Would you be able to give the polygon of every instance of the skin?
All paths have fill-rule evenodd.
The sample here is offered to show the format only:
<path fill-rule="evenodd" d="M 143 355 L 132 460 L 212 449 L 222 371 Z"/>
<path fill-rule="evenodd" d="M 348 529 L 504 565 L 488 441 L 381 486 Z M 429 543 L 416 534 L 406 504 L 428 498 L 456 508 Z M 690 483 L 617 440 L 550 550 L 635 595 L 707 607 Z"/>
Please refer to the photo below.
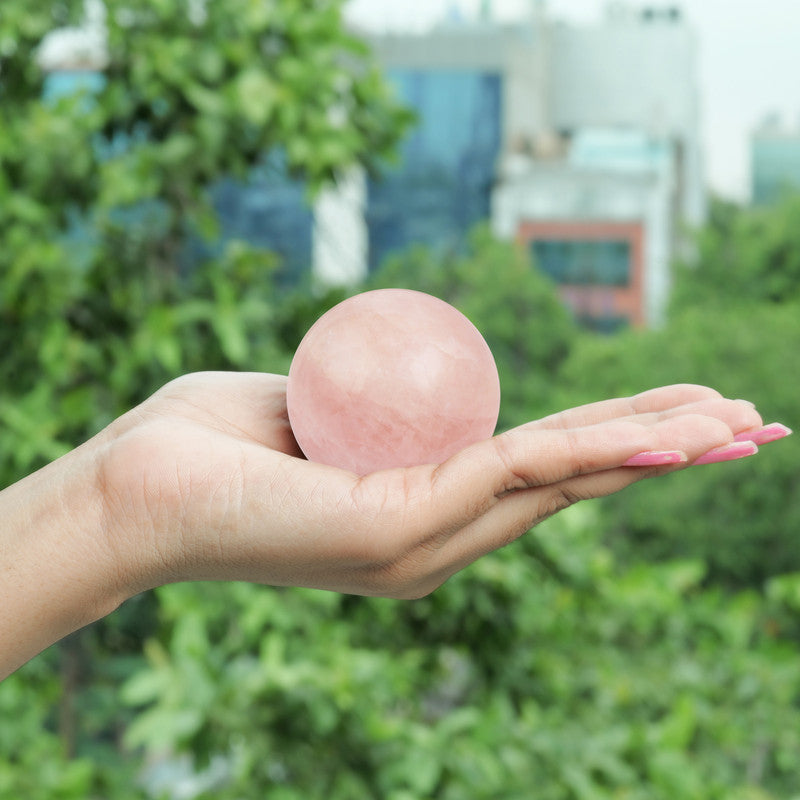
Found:
<path fill-rule="evenodd" d="M 708 450 L 731 443 L 735 434 L 762 426 L 761 418 L 750 402 L 724 399 L 711 388 L 689 385 L 663 387 L 629 398 L 602 401 L 531 422 L 467 448 L 443 464 L 382 471 L 362 477 L 304 460 L 291 433 L 286 412 L 284 376 L 251 373 L 196 373 L 176 379 L 79 448 L 0 493 L 0 677 L 4 677 L 59 638 L 102 617 L 139 592 L 165 583 L 190 580 L 240 580 L 409 599 L 423 596 L 481 556 L 510 543 L 545 518 L 575 502 L 619 491 L 636 481 L 683 468 Z M 630 456 L 650 450 L 682 450 L 689 459 L 684 465 L 637 468 L 621 466 Z"/>

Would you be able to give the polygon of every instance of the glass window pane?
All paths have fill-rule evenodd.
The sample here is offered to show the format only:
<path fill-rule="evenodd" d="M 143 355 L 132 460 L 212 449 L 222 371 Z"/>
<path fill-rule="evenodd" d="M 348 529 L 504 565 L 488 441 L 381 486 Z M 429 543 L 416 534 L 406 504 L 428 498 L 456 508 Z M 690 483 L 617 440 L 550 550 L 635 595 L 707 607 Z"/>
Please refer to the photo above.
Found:
<path fill-rule="evenodd" d="M 472 225 L 490 217 L 490 198 L 501 141 L 501 78 L 498 74 L 467 70 L 425 70 L 397 69 L 387 72 L 402 100 L 418 112 L 418 123 L 402 144 L 400 164 L 388 170 L 377 180 L 370 181 L 367 220 L 370 243 L 370 267 L 374 268 L 386 255 L 415 243 L 458 249 Z"/>
<path fill-rule="evenodd" d="M 556 240 L 542 239 L 531 242 L 531 250 L 537 266 L 557 283 L 571 285 L 600 285 L 624 287 L 630 285 L 631 265 L 630 243 L 625 240 Z"/>

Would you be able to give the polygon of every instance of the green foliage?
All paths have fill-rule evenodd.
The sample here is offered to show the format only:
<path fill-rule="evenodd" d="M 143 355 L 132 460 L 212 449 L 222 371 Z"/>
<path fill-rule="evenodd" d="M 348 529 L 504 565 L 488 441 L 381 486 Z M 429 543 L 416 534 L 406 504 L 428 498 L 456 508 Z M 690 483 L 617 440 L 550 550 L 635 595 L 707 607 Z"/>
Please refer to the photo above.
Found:
<path fill-rule="evenodd" d="M 791 201 L 774 212 L 775 216 L 717 205 L 710 226 L 699 233 L 698 264 L 679 275 L 675 305 L 665 328 L 655 331 L 629 331 L 613 338 L 581 337 L 556 379 L 559 403 L 573 403 L 630 394 L 658 385 L 687 382 L 713 386 L 725 395 L 754 401 L 767 422 L 777 420 L 796 427 L 798 405 L 795 376 L 800 350 L 800 274 L 794 275 L 792 248 L 800 226 L 799 207 Z M 604 501 L 606 530 L 617 551 L 633 558 L 691 557 L 701 559 L 709 565 L 709 578 L 736 586 L 759 586 L 767 577 L 800 569 L 796 533 L 800 526 L 800 504 L 795 487 L 800 443 L 794 437 L 764 448 L 762 454 L 739 463 L 704 468 L 671 477 L 668 492 L 660 482 L 646 482 Z M 767 287 L 783 287 L 777 295 Z"/>
<path fill-rule="evenodd" d="M 75 2 L 63 2 L 56 4 L 27 4 L 19 2 L 4 3 L 0 20 L 0 72 L 3 76 L 0 87 L 0 110 L 13 108 L 14 104 L 25 103 L 40 96 L 43 81 L 43 77 L 31 55 L 38 47 L 43 37 L 54 28 L 74 23 L 81 16 L 82 6 Z"/>
<path fill-rule="evenodd" d="M 120 128 L 132 137 L 143 124 L 148 132 L 147 142 L 122 156 L 127 174 L 145 173 L 158 182 L 153 188 L 159 193 L 191 198 L 199 189 L 221 174 L 240 174 L 263 157 L 265 150 L 280 142 L 291 170 L 300 172 L 315 186 L 349 163 L 359 161 L 374 168 L 410 116 L 393 103 L 363 44 L 343 30 L 341 19 L 342 0 L 260 3 L 244 0 L 203 4 L 191 12 L 184 3 L 128 0 L 109 13 L 109 83 L 102 102 L 107 101 L 115 135 Z M 183 124 L 174 124 L 178 114 Z"/>
<path fill-rule="evenodd" d="M 33 800 L 84 800 L 103 797 L 125 799 L 141 796 L 135 788 L 130 788 L 135 779 L 135 764 L 127 763 L 101 747 L 95 746 L 91 755 L 85 753 L 78 757 L 68 751 L 68 747 L 59 725 L 58 713 L 65 700 L 58 682 L 54 677 L 59 667 L 56 650 L 51 650 L 26 665 L 0 686 L 0 798 L 29 798 Z M 93 699 L 91 693 L 84 700 Z"/>
<path fill-rule="evenodd" d="M 37 658 L 0 686 L 0 798 L 137 798 L 144 763 L 171 763 L 185 753 L 196 770 L 224 763 L 208 798 L 540 798 L 544 800 L 767 800 L 800 797 L 796 762 L 800 744 L 800 569 L 792 536 L 799 525 L 791 439 L 753 461 L 694 470 L 558 516 L 507 549 L 483 559 L 426 599 L 408 603 L 236 584 L 175 584 L 133 599 L 106 620 Z M 275 295 L 275 256 L 237 241 L 213 248 L 217 226 L 206 191 L 218 175 L 241 175 L 275 149 L 312 188 L 356 160 L 369 167 L 389 153 L 410 119 L 391 97 L 362 46 L 341 28 L 339 0 L 206 3 L 194 10 L 173 0 L 109 1 L 109 63 L 102 91 L 45 105 L 32 53 L 49 28 L 80 20 L 82 1 L 40 4 L 3 0 L 0 21 L 0 479 L 5 484 L 74 446 L 176 374 L 196 369 L 284 370 L 302 333 L 342 292 Z M 688 379 L 756 400 L 769 417 L 791 423 L 797 406 L 791 382 L 799 344 L 797 205 L 769 213 L 716 207 L 711 226 L 699 234 L 696 265 L 681 272 L 674 313 L 665 330 L 602 339 L 578 333 L 547 282 L 518 251 L 479 230 L 460 255 L 415 249 L 386 265 L 368 286 L 406 286 L 435 294 L 459 307 L 482 330 L 495 354 L 503 388 L 502 428 L 578 402 Z M 207 246 L 190 270 L 188 236 Z M 717 579 L 752 587 L 736 594 L 709 585 Z"/>
<path fill-rule="evenodd" d="M 528 798 L 559 799 L 588 798 L 785 798 L 800 790 L 795 765 L 800 717 L 800 671 L 797 648 L 776 638 L 776 614 L 797 620 L 797 579 L 785 579 L 768 602 L 751 593 L 731 600 L 721 592 L 700 589 L 704 566 L 691 560 L 622 570 L 597 542 L 597 522 L 590 507 L 579 507 L 555 518 L 522 541 L 475 564 L 429 597 L 413 603 L 345 597 L 321 592 L 235 586 L 181 585 L 160 589 L 161 631 L 147 643 L 148 668 L 127 681 L 122 698 L 145 709 L 127 732 L 128 744 L 157 752 L 191 752 L 200 770 L 212 753 L 228 758 L 230 782 L 205 796 L 217 798 L 406 798 Z"/>
<path fill-rule="evenodd" d="M 101 90 L 46 102 L 42 100 L 44 77 L 34 58 L 43 36 L 58 25 L 81 23 L 84 0 L 43 3 L 3 0 L 0 10 L 0 349 L 0 485 L 8 484 L 77 445 L 174 376 L 198 369 L 287 370 L 290 354 L 282 339 L 282 328 L 290 325 L 275 289 L 276 256 L 236 240 L 216 245 L 218 225 L 209 200 L 209 187 L 217 178 L 243 175 L 276 153 L 311 190 L 357 161 L 369 169 L 390 155 L 411 117 L 391 96 L 364 45 L 343 29 L 340 0 L 208 3 L 192 5 L 174 0 L 106 2 L 109 58 Z M 115 693 L 121 681 L 141 666 L 141 641 L 156 627 L 155 603 L 136 599 L 105 621 L 67 640 L 5 682 L 0 690 L 0 798 L 120 798 L 140 796 L 133 779 L 137 761 L 127 759 L 119 739 L 130 718 Z"/>
<path fill-rule="evenodd" d="M 22 0 L 4 0 L 0 23 L 0 68 L 3 76 L 0 121 L 0 346 L 5 354 L 0 370 L 0 481 L 4 485 L 68 450 L 175 375 L 197 369 L 232 368 L 282 370 L 289 360 L 276 336 L 273 273 L 277 264 L 271 254 L 234 241 L 187 269 L 187 236 L 208 240 L 218 228 L 207 197 L 210 184 L 221 176 L 241 175 L 278 149 L 291 169 L 313 188 L 355 161 L 371 167 L 388 155 L 411 118 L 391 97 L 363 44 L 343 30 L 340 0 L 208 3 L 187 14 L 186 4 L 172 0 L 140 0 L 108 5 L 108 60 L 104 87 L 91 98 L 79 95 L 48 104 L 41 101 L 42 77 L 35 66 L 35 51 L 43 35 L 56 24 L 79 19 L 83 3 L 73 0 L 33 14 Z"/>
<path fill-rule="evenodd" d="M 673 299 L 673 307 L 679 310 L 688 306 L 701 305 L 707 308 L 734 305 L 748 307 L 759 303 L 780 304 L 800 301 L 800 196 L 790 195 L 774 207 L 744 209 L 719 201 L 712 204 L 709 224 L 697 233 L 694 256 L 679 268 L 679 281 Z"/>

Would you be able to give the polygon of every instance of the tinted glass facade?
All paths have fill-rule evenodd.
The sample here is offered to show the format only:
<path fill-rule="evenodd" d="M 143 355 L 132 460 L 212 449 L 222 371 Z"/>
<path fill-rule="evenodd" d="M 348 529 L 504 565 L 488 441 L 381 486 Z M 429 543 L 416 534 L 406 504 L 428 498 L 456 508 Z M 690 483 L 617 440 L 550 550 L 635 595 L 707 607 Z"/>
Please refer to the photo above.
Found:
<path fill-rule="evenodd" d="M 399 163 L 369 183 L 367 205 L 370 269 L 378 265 L 388 254 L 418 243 L 444 248 L 459 248 L 471 226 L 490 217 L 490 196 L 501 144 L 502 83 L 500 74 L 464 70 L 444 71 L 395 70 L 387 74 L 402 101 L 418 113 L 418 122 L 401 145 Z M 223 180 L 213 187 L 213 200 L 222 221 L 222 241 L 235 237 L 271 249 L 281 257 L 281 277 L 289 283 L 312 268 L 313 214 L 304 197 L 304 185 L 288 178 L 279 155 L 274 155 L 245 182 Z M 96 73 L 52 73 L 45 91 L 52 98 L 80 88 L 98 89 L 103 81 Z M 201 248 L 193 247 L 193 252 L 198 256 Z"/>
<path fill-rule="evenodd" d="M 416 243 L 448 248 L 460 246 L 468 230 L 476 223 L 490 217 L 490 195 L 501 144 L 501 77 L 497 74 L 474 71 L 441 71 L 395 70 L 387 73 L 401 99 L 418 113 L 418 123 L 402 144 L 400 164 L 369 184 L 367 220 L 370 244 L 370 267 L 374 268 L 390 253 Z"/>
<path fill-rule="evenodd" d="M 623 287 L 629 285 L 631 278 L 631 261 L 630 242 L 623 240 L 545 240 L 532 241 L 531 246 L 532 253 L 537 266 L 559 284 L 580 285 L 614 286 Z"/>
<path fill-rule="evenodd" d="M 645 325 L 646 251 L 646 229 L 643 221 L 540 219 L 530 219 L 519 222 L 517 240 L 527 244 L 538 269 L 550 276 L 557 285 L 559 294 L 581 325 L 594 331 L 610 332 L 629 325 L 637 328 Z"/>
<path fill-rule="evenodd" d="M 311 270 L 313 213 L 304 196 L 305 188 L 303 184 L 288 177 L 281 154 L 277 152 L 266 158 L 263 165 L 252 170 L 248 180 L 242 182 L 224 179 L 210 187 L 214 204 L 220 218 L 221 238 L 214 248 L 223 246 L 230 239 L 238 238 L 270 250 L 280 256 L 278 279 L 289 285 Z M 101 73 L 89 71 L 63 71 L 50 73 L 44 84 L 44 98 L 51 101 L 78 91 L 99 91 L 106 82 Z M 190 260 L 202 257 L 208 250 L 198 242 L 190 242 L 188 249 Z M 87 238 L 78 220 L 71 234 L 82 240 Z M 125 148 L 127 142 L 118 140 L 113 143 L 113 149 Z M 142 208 L 142 214 L 133 214 L 132 221 L 139 221 L 146 211 Z"/>
<path fill-rule="evenodd" d="M 313 213 L 304 196 L 305 188 L 303 184 L 288 177 L 281 157 L 275 154 L 263 166 L 254 169 L 246 183 L 223 179 L 213 187 L 212 196 L 220 219 L 222 240 L 239 239 L 270 250 L 280 256 L 278 279 L 285 284 L 293 284 L 310 271 L 312 264 L 312 243 Z"/>
<path fill-rule="evenodd" d="M 753 140 L 752 147 L 752 199 L 755 204 L 762 205 L 773 203 L 789 192 L 800 193 L 800 134 L 792 136 L 760 136 Z"/>

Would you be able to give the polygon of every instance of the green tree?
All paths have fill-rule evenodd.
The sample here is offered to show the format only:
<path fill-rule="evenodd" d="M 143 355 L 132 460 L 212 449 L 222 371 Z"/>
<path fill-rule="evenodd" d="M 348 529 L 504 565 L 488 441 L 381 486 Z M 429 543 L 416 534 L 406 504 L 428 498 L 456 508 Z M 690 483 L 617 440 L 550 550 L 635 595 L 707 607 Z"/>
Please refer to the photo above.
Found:
<path fill-rule="evenodd" d="M 292 175 L 304 181 L 310 194 L 355 162 L 371 169 L 390 152 L 412 118 L 393 98 L 364 44 L 344 29 L 340 0 L 202 3 L 167 0 L 107 0 L 107 56 L 101 89 L 45 102 L 36 53 L 43 37 L 56 26 L 81 23 L 84 0 L 46 4 L 4 0 L 0 9 L 0 349 L 0 485 L 7 484 L 75 446 L 172 377 L 196 369 L 286 370 L 290 357 L 274 324 L 280 304 L 274 285 L 275 255 L 240 241 L 217 244 L 219 228 L 208 190 L 221 177 L 242 179 L 276 153 Z M 0 743 L 0 797 L 135 797 L 118 745 L 128 715 L 119 709 L 115 686 L 140 663 L 141 639 L 158 630 L 157 605 L 150 594 L 129 604 L 108 620 L 62 643 L 0 687 L 2 719 L 16 721 Z M 201 255 L 190 261 L 188 243 L 199 243 Z"/>
<path fill-rule="evenodd" d="M 274 256 L 236 241 L 224 250 L 208 246 L 208 258 L 183 272 L 188 236 L 214 242 L 218 229 L 208 190 L 222 176 L 244 177 L 269 154 L 280 150 L 290 173 L 306 179 L 310 192 L 356 161 L 370 168 L 389 154 L 411 118 L 392 98 L 363 44 L 344 30 L 340 0 L 262 3 L 245 0 L 199 5 L 194 11 L 174 0 L 128 0 L 107 4 L 108 61 L 103 88 L 90 97 L 82 94 L 42 103 L 43 76 L 35 67 L 36 46 L 47 29 L 67 19 L 77 19 L 82 2 L 72 0 L 29 15 L 28 3 L 7 0 L 0 14 L 0 239 L 0 345 L 6 355 L 0 368 L 0 419 L 4 424 L 0 476 L 4 484 L 64 451 L 174 375 L 197 368 L 283 366 L 270 327 Z"/>
<path fill-rule="evenodd" d="M 172 585 L 134 599 L 103 623 L 35 659 L 0 688 L 0 798 L 131 798 L 146 795 L 135 781 L 143 758 L 188 756 L 195 770 L 222 758 L 223 776 L 202 796 L 218 798 L 529 798 L 560 800 L 628 798 L 768 800 L 796 795 L 798 738 L 800 582 L 794 574 L 771 581 L 765 596 L 705 589 L 702 561 L 665 559 L 659 566 L 624 565 L 598 541 L 603 527 L 597 505 L 576 508 L 459 575 L 431 596 L 413 604 L 233 583 Z M 190 17 L 176 0 L 110 1 L 108 82 L 100 93 L 44 105 L 31 51 L 50 25 L 79 18 L 77 1 L 32 10 L 20 0 L 4 0 L 0 15 L 0 190 L 0 473 L 6 482 L 73 445 L 176 373 L 198 368 L 282 369 L 307 321 L 339 296 L 276 298 L 271 278 L 274 258 L 237 241 L 209 253 L 192 271 L 182 269 L 186 236 L 214 238 L 216 228 L 206 190 L 216 174 L 242 174 L 274 147 L 313 185 L 354 159 L 368 163 L 398 137 L 408 117 L 391 99 L 360 46 L 341 30 L 336 2 L 208 3 L 205 16 Z M 579 336 L 547 283 L 518 254 L 481 232 L 466 255 L 442 259 L 420 250 L 400 258 L 374 281 L 431 291 L 456 304 L 486 333 L 503 377 L 506 425 L 556 408 L 560 391 L 569 403 L 674 379 L 696 379 L 760 400 L 775 384 L 765 344 L 784 365 L 793 342 L 792 307 L 765 312 L 746 333 L 697 309 L 674 319 L 672 331 L 613 340 Z M 786 502 L 758 481 L 743 479 L 733 490 L 705 485 L 719 495 L 717 514 L 734 491 L 750 502 L 736 512 Z M 711 518 L 699 494 L 671 519 Z M 738 465 L 686 473 L 699 484 Z M 789 391 L 770 410 L 789 422 Z M 89 226 L 91 238 L 75 242 L 75 219 Z"/>
<path fill-rule="evenodd" d="M 679 269 L 675 295 L 667 324 L 659 331 L 629 331 L 611 338 L 582 336 L 555 380 L 562 401 L 580 402 L 634 393 L 654 385 L 687 382 L 710 385 L 729 396 L 753 400 L 768 422 L 777 420 L 796 427 L 798 409 L 795 384 L 800 348 L 800 239 L 800 206 L 793 199 L 774 209 L 752 210 L 721 203 L 714 204 L 709 224 L 698 232 L 694 262 Z M 646 482 L 604 501 L 609 542 L 632 558 L 698 557 L 710 566 L 708 578 L 733 585 L 759 587 L 767 577 L 800 569 L 795 533 L 800 525 L 800 506 L 795 488 L 799 441 L 794 437 L 768 447 L 752 460 L 690 471 L 672 478 L 669 490 Z"/>
<path fill-rule="evenodd" d="M 708 223 L 697 234 L 691 258 L 678 265 L 678 279 L 672 306 L 678 310 L 697 305 L 708 307 L 750 306 L 761 303 L 781 304 L 800 300 L 800 197 L 790 194 L 779 204 L 765 208 L 744 208 L 722 201 L 712 202 Z"/>
<path fill-rule="evenodd" d="M 623 569 L 600 543 L 596 506 L 578 506 L 544 524 L 515 545 L 481 560 L 429 597 L 413 603 L 350 597 L 304 590 L 181 584 L 160 589 L 162 628 L 147 644 L 148 666 L 128 681 L 122 695 L 142 712 L 126 732 L 128 742 L 154 752 L 189 752 L 200 770 L 213 753 L 225 756 L 226 779 L 202 798 L 323 798 L 382 797 L 398 800 L 493 798 L 560 800 L 631 798 L 638 800 L 708 800 L 792 797 L 800 788 L 796 772 L 800 687 L 797 647 L 777 638 L 782 625 L 797 624 L 798 578 L 793 575 L 773 584 L 768 601 L 753 593 L 734 597 L 702 588 L 703 564 L 687 560 Z"/>

